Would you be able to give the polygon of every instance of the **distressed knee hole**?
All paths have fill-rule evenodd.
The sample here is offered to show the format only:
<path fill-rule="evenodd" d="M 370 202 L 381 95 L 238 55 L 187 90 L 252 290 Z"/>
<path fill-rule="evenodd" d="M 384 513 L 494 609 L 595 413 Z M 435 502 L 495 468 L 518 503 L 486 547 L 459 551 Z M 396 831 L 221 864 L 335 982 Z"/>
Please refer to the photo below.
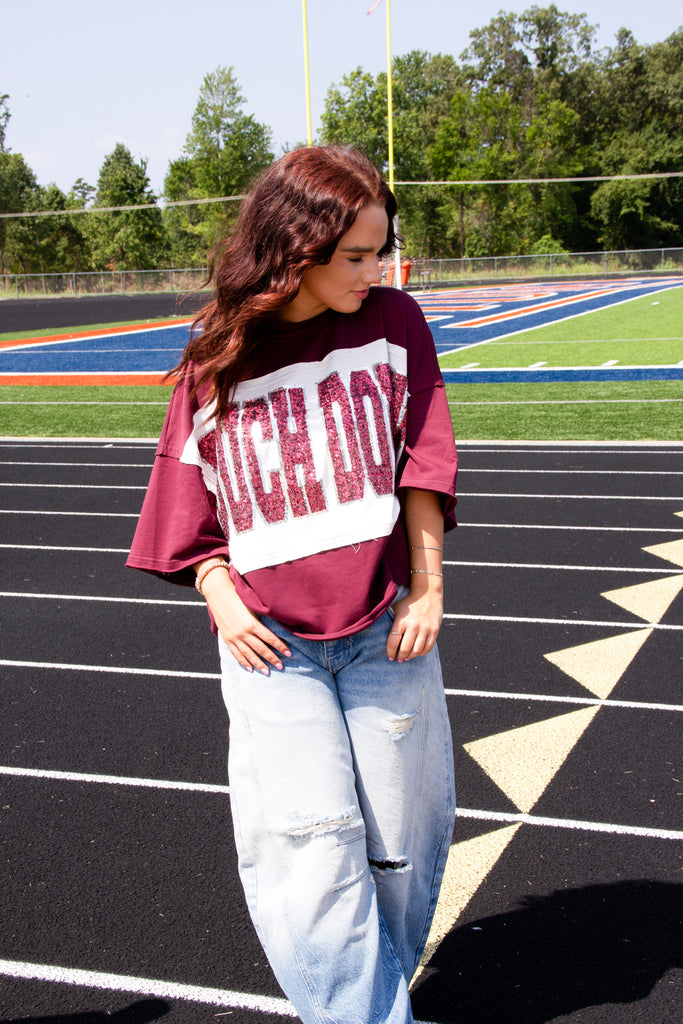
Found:
<path fill-rule="evenodd" d="M 389 733 L 393 741 L 397 741 L 404 738 L 410 733 L 415 723 L 418 712 L 416 711 L 409 714 L 398 716 L 389 723 Z"/>
<path fill-rule="evenodd" d="M 354 830 L 361 830 L 365 827 L 362 819 L 358 817 L 352 808 L 335 817 L 323 818 L 305 817 L 291 821 L 287 828 L 287 833 L 293 840 L 301 840 L 316 836 L 323 836 L 331 834 L 347 832 Z"/>
<path fill-rule="evenodd" d="M 405 858 L 399 858 L 395 860 L 382 858 L 375 858 L 369 857 L 368 859 L 371 870 L 381 875 L 385 875 L 388 873 L 403 873 L 412 870 L 412 864 Z"/>

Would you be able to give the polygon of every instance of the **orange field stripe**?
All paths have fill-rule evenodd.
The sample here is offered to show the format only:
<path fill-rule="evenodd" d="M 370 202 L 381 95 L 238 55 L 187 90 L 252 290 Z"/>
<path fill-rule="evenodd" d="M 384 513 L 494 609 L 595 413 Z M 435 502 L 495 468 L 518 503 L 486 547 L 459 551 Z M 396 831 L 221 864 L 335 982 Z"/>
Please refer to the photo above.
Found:
<path fill-rule="evenodd" d="M 105 386 L 140 385 L 164 385 L 163 373 L 132 373 L 66 373 L 48 374 L 10 373 L 0 374 L 0 386 L 14 385 L 35 386 Z M 174 381 L 170 380 L 167 384 L 171 386 Z"/>
<path fill-rule="evenodd" d="M 0 349 L 14 347 L 40 344 L 58 341 L 75 340 L 98 337 L 106 335 L 130 333 L 172 326 L 181 326 L 192 322 L 192 318 L 167 320 L 129 326 L 108 327 L 86 331 L 70 332 L 38 337 L 10 340 L 0 340 Z"/>

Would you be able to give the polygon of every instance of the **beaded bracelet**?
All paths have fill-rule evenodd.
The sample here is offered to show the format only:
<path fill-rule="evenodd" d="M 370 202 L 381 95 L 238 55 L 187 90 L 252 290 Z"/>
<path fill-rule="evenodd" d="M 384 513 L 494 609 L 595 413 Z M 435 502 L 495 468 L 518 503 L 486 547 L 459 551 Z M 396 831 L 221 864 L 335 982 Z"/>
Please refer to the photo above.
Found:
<path fill-rule="evenodd" d="M 410 574 L 424 574 L 431 575 L 439 577 L 443 577 L 443 573 L 439 572 L 421 569 L 410 569 Z"/>
<path fill-rule="evenodd" d="M 209 573 L 218 568 L 224 568 L 229 571 L 229 564 L 225 559 L 217 557 L 206 562 L 199 571 L 195 582 L 195 586 L 198 592 L 203 595 L 202 586 L 205 579 Z"/>

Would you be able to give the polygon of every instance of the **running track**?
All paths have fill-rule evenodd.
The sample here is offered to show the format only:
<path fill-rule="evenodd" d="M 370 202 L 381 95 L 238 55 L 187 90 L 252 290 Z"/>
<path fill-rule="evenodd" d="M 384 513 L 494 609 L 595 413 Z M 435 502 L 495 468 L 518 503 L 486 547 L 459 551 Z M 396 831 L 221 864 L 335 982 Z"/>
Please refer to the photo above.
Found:
<path fill-rule="evenodd" d="M 678 1024 L 683 993 L 680 858 L 681 635 L 683 630 L 683 447 L 678 445 L 554 445 L 461 443 L 460 527 L 445 540 L 446 614 L 440 643 L 456 759 L 459 812 L 434 934 L 434 953 L 413 996 L 416 1019 L 444 1024 Z M 39 1024 L 137 1024 L 162 1018 L 168 1024 L 199 1024 L 228 1017 L 233 1024 L 260 1024 L 292 1019 L 246 916 L 236 872 L 226 773 L 226 717 L 220 702 L 217 653 L 199 597 L 123 567 L 152 461 L 155 443 L 5 440 L 0 442 L 1 612 L 0 880 L 4 922 L 0 938 L 0 1021 Z"/>

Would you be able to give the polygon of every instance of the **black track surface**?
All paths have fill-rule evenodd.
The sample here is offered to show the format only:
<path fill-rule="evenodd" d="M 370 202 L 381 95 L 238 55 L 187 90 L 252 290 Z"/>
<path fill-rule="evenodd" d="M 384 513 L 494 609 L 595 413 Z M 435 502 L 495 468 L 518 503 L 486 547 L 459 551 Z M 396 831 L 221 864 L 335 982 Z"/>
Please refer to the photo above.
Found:
<path fill-rule="evenodd" d="M 238 882 L 227 793 L 92 781 L 92 776 L 226 786 L 227 723 L 219 692 L 217 655 L 202 603 L 194 592 L 171 587 L 123 566 L 154 453 L 153 443 L 0 441 L 1 688 L 0 745 L 0 871 L 3 906 L 0 960 L 0 1022 L 192 1024 L 211 1020 L 258 1024 L 278 1015 L 160 994 L 161 982 L 281 998 L 249 922 Z M 523 823 L 438 949 L 414 996 L 415 1018 L 446 1024 L 679 1024 L 683 948 L 680 843 L 670 836 L 680 825 L 680 711 L 652 708 L 656 704 L 680 705 L 682 601 L 680 592 L 661 619 L 650 637 L 617 683 L 608 703 L 602 707 L 531 809 L 531 818 L 561 819 L 558 825 Z M 642 549 L 683 537 L 683 447 L 462 444 L 459 527 L 446 541 L 446 613 L 467 618 L 446 618 L 440 643 L 446 688 L 467 692 L 448 697 L 455 748 L 459 805 L 455 843 L 504 828 L 496 814 L 518 814 L 516 805 L 463 749 L 465 743 L 591 706 L 592 694 L 542 655 L 626 632 L 639 618 L 600 596 L 604 591 L 674 578 L 681 569 Z M 39 979 L 35 967 L 100 972 L 93 983 Z M 133 979 L 123 992 L 101 988 L 102 974 Z M 482 691 L 543 697 L 539 700 L 482 695 Z M 594 822 L 619 826 L 623 831 L 594 831 Z M 44 776 L 17 775 L 18 769 L 39 769 Z"/>
<path fill-rule="evenodd" d="M 195 293 L 152 293 L 150 294 L 93 296 L 3 300 L 0 304 L 0 332 L 20 332 L 43 329 L 48 325 L 56 330 L 60 328 L 178 316 L 192 316 L 200 307 L 205 297 Z"/>

